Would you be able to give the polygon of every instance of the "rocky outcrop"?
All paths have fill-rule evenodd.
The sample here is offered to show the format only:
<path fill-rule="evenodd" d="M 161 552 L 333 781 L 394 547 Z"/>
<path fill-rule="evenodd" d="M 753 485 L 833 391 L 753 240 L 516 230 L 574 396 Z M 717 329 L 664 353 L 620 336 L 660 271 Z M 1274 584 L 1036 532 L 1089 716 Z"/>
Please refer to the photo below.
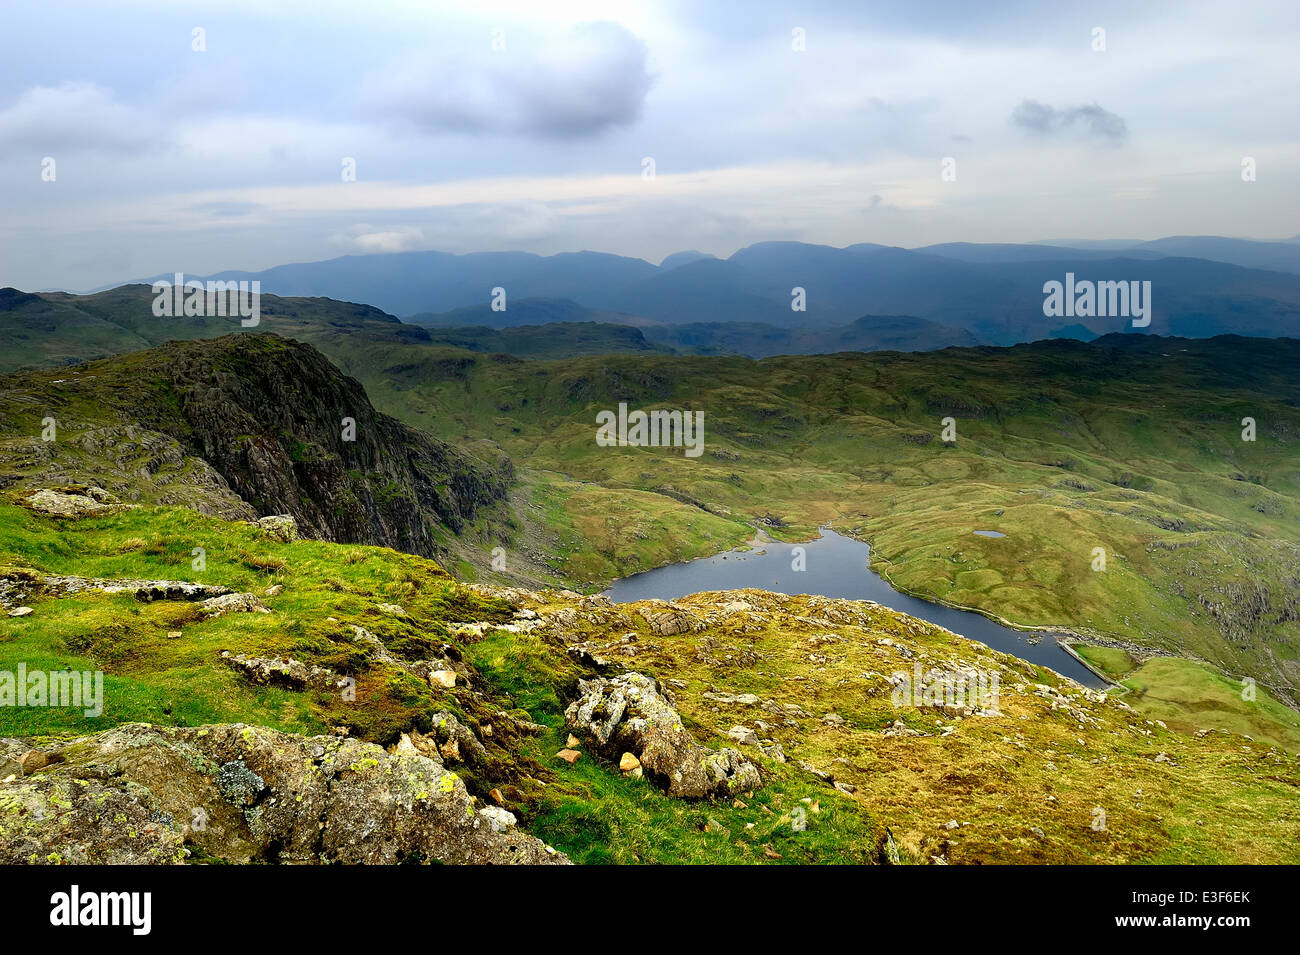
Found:
<path fill-rule="evenodd" d="M 71 485 L 63 487 L 38 489 L 21 499 L 21 503 L 32 511 L 46 516 L 72 519 L 113 513 L 131 505 L 126 505 L 115 495 L 99 487 L 86 485 Z"/>
<path fill-rule="evenodd" d="M 94 578 L 71 575 L 48 575 L 20 568 L 0 573 L 0 607 L 14 606 L 18 601 L 29 598 L 55 598 L 90 592 L 111 594 L 130 593 L 138 600 L 145 603 L 163 600 L 190 601 L 204 601 L 206 608 L 211 601 L 229 597 L 244 597 L 253 595 L 235 595 L 228 587 L 173 580 Z"/>
<path fill-rule="evenodd" d="M 346 685 L 346 680 L 330 669 L 305 664 L 291 657 L 275 658 L 250 656 L 223 651 L 221 659 L 252 682 L 261 685 L 276 685 L 299 691 L 309 689 L 326 690 L 339 689 Z"/>
<path fill-rule="evenodd" d="M 377 745 L 333 737 L 303 737 L 239 723 L 182 729 L 129 723 L 95 736 L 32 750 L 17 740 L 0 740 L 0 863 L 94 863 L 127 864 L 182 862 L 196 854 L 232 863 L 269 862 L 389 864 L 413 861 L 455 863 L 565 863 L 568 859 L 519 829 L 511 813 L 483 812 L 455 774 L 413 748 L 389 754 Z"/>
<path fill-rule="evenodd" d="M 59 446 L 77 454 L 76 474 L 100 474 L 115 487 L 158 486 L 150 496 L 232 518 L 276 518 L 258 522 L 264 532 L 285 541 L 297 534 L 312 539 L 380 545 L 426 556 L 440 555 L 441 526 L 459 535 L 487 509 L 504 508 L 513 473 L 506 457 L 489 463 L 376 411 L 359 382 L 344 375 L 312 346 L 271 334 L 243 333 L 216 339 L 174 342 L 121 359 L 70 368 L 55 382 L 39 372 L 12 377 L 11 389 L 44 406 L 62 407 L 73 401 L 96 410 L 92 421 L 59 418 Z M 22 481 L 31 473 L 56 474 L 64 465 L 44 446 L 28 441 L 0 443 L 0 463 Z M 115 449 L 113 439 L 125 426 L 135 429 L 132 440 L 166 448 L 168 454 L 144 477 L 130 474 L 131 462 Z M 101 506 L 94 498 L 72 503 L 44 495 L 36 503 L 52 512 Z M 174 484 L 192 491 L 178 500 L 158 489 Z"/>
<path fill-rule="evenodd" d="M 640 614 L 655 635 L 662 636 L 673 636 L 693 632 L 702 628 L 703 624 L 698 618 L 677 604 L 659 600 L 643 602 L 652 605 L 639 610 Z"/>
<path fill-rule="evenodd" d="M 203 600 L 201 607 L 205 616 L 209 618 L 218 617 L 228 613 L 249 612 L 266 613 L 270 612 L 256 595 L 249 593 L 228 593 L 223 595 L 213 597 Z"/>
<path fill-rule="evenodd" d="M 492 466 L 376 411 L 359 382 L 342 374 L 312 346 L 265 334 L 242 334 L 209 341 L 174 343 L 155 350 L 159 373 L 167 376 L 180 409 L 179 419 L 163 421 L 162 428 L 190 447 L 228 480 L 232 488 L 264 515 L 292 515 L 302 536 L 343 542 L 376 544 L 431 557 L 439 552 L 435 528 L 440 524 L 458 533 L 484 508 L 504 501 L 511 478 L 508 462 Z"/>
<path fill-rule="evenodd" d="M 172 437 L 131 423 L 84 422 L 59 416 L 60 440 L 47 442 L 31 434 L 11 434 L 0 438 L 0 485 L 18 485 L 33 494 L 62 487 L 91 487 L 120 499 L 119 507 L 142 503 L 186 507 L 229 520 L 248 520 L 257 516 L 253 508 L 233 492 L 225 478 Z M 0 417 L 23 409 L 22 400 L 0 386 Z M 39 513 L 51 505 L 56 512 L 65 502 L 39 497 L 31 508 Z M 40 392 L 40 382 L 32 380 L 19 386 L 22 392 Z M 97 379 L 96 375 L 85 375 L 84 382 L 91 386 Z M 81 377 L 60 384 L 82 385 Z M 54 513 L 50 516 L 74 517 L 78 515 Z M 96 408 L 100 406 L 98 398 L 90 398 Z"/>
<path fill-rule="evenodd" d="M 664 697 L 653 680 L 639 673 L 628 673 L 611 679 L 603 677 L 580 681 L 578 698 L 566 709 L 566 724 L 599 754 L 612 761 L 622 760 L 622 754 L 631 753 L 651 780 L 664 788 L 668 795 L 689 798 L 732 795 L 761 786 L 761 778 L 757 768 L 734 749 L 709 750 L 699 745 L 685 728 L 679 714 Z"/>

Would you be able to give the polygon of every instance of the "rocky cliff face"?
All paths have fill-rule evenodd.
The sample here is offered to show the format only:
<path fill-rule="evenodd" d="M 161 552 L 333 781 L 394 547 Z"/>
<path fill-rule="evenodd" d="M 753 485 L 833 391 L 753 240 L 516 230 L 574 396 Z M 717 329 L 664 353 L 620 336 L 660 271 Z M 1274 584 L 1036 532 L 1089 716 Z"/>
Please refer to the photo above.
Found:
<path fill-rule="evenodd" d="M 513 474 L 507 459 L 489 464 L 376 411 L 358 382 L 342 374 L 312 346 L 264 334 L 241 334 L 208 341 L 181 342 L 60 372 L 15 376 L 6 394 L 32 420 L 29 434 L 39 431 L 42 416 L 57 418 L 61 435 L 52 443 L 29 436 L 8 440 L 2 454 L 12 484 L 34 470 L 47 482 L 52 474 L 71 480 L 120 477 L 121 491 L 135 491 L 156 477 L 159 503 L 187 503 L 227 517 L 291 513 L 304 536 L 341 542 L 377 544 L 427 556 L 441 553 L 439 537 L 461 532 L 483 512 L 502 506 Z M 131 450 L 143 444 L 171 449 L 156 468 Z"/>
<path fill-rule="evenodd" d="M 257 334 L 165 347 L 166 366 L 187 434 L 175 434 L 224 475 L 235 491 L 263 514 L 292 513 L 306 535 L 339 541 L 381 544 L 426 556 L 437 552 L 437 523 L 459 533 L 483 509 L 504 500 L 511 472 L 506 461 L 493 467 L 374 410 L 360 383 L 341 374 L 312 346 Z"/>

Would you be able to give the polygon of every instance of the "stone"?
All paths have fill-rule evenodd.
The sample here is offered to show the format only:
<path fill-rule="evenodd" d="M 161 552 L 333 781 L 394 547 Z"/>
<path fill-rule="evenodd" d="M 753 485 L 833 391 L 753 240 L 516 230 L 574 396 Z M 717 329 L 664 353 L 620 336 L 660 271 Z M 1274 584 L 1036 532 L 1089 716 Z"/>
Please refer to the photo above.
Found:
<path fill-rule="evenodd" d="M 268 515 L 260 518 L 255 522 L 264 535 L 285 543 L 294 541 L 299 539 L 299 532 L 296 519 L 291 515 Z"/>
<path fill-rule="evenodd" d="M 457 675 L 455 671 L 447 670 L 436 670 L 430 672 L 428 676 L 429 683 L 434 686 L 449 689 L 456 687 Z"/>
<path fill-rule="evenodd" d="M 437 744 L 442 745 L 455 741 L 456 746 L 454 751 L 458 758 L 471 765 L 478 765 L 488 756 L 484 746 L 471 729 L 463 724 L 453 715 L 442 710 L 432 717 L 432 737 Z"/>
<path fill-rule="evenodd" d="M 205 614 L 209 618 L 219 617 L 227 613 L 240 612 L 249 612 L 270 613 L 269 609 L 265 607 L 257 596 L 251 593 L 229 593 L 221 596 L 211 597 L 202 601 L 201 606 Z"/>
<path fill-rule="evenodd" d="M 223 661 L 241 673 L 252 682 L 259 685 L 276 685 L 299 691 L 307 689 L 329 690 L 343 686 L 343 679 L 335 671 L 315 666 L 309 666 L 291 657 L 282 659 L 231 654 L 227 651 L 222 653 Z"/>
<path fill-rule="evenodd" d="M 43 768 L 49 764 L 49 761 L 45 754 L 35 750 L 29 750 L 23 754 L 19 759 L 19 763 L 23 774 L 25 775 L 33 773 Z"/>
<path fill-rule="evenodd" d="M 517 818 L 514 814 L 499 806 L 489 806 L 479 810 L 479 817 L 487 821 L 494 833 L 502 833 L 517 824 Z"/>
<path fill-rule="evenodd" d="M 758 746 L 758 735 L 751 729 L 747 727 L 737 725 L 728 730 L 727 736 L 734 740 L 741 745 L 747 745 Z"/>
<path fill-rule="evenodd" d="M 567 748 L 559 751 L 556 755 L 559 758 L 564 760 L 571 765 L 575 763 L 581 755 L 579 751 Z"/>
<path fill-rule="evenodd" d="M 566 745 L 569 748 L 577 748 L 581 745 L 581 741 L 577 737 L 569 733 Z"/>
<path fill-rule="evenodd" d="M 21 814 L 24 823 L 0 841 L 0 865 L 54 857 L 67 864 L 171 864 L 187 860 L 187 842 L 204 856 L 229 863 L 395 864 L 410 861 L 474 864 L 567 864 L 568 859 L 499 815 L 485 818 L 459 778 L 434 760 L 404 751 L 390 754 L 376 744 L 332 736 L 305 737 L 258 726 L 223 724 L 195 727 L 125 724 L 99 734 L 59 744 L 62 762 L 45 753 L 51 764 L 39 774 L 0 780 L 0 803 Z M 203 814 L 203 827 L 188 825 L 199 809 Z"/>
<path fill-rule="evenodd" d="M 29 615 L 34 612 L 32 608 L 27 606 L 20 606 L 9 611 L 8 616 L 13 617 L 21 617 Z"/>
<path fill-rule="evenodd" d="M 639 768 L 641 765 L 637 757 L 633 754 L 629 752 L 624 752 L 620 758 L 619 765 L 620 772 L 629 772 Z"/>
<path fill-rule="evenodd" d="M 701 628 L 702 622 L 691 614 L 682 610 L 672 609 L 658 611 L 649 609 L 643 609 L 638 612 L 646 621 L 655 635 L 662 636 L 671 636 L 693 632 Z"/>
<path fill-rule="evenodd" d="M 378 609 L 383 612 L 392 615 L 400 617 L 404 617 L 408 616 L 406 612 L 401 606 L 389 603 L 378 604 Z"/>
<path fill-rule="evenodd" d="M 601 677 L 579 681 L 578 698 L 566 709 L 565 718 L 571 731 L 587 741 L 595 753 L 612 761 L 629 752 L 637 758 L 647 778 L 665 790 L 668 795 L 685 798 L 730 795 L 762 786 L 758 769 L 735 749 L 709 750 L 700 745 L 684 727 L 681 717 L 661 693 L 654 680 L 634 671 L 612 678 Z"/>
<path fill-rule="evenodd" d="M 125 504 L 107 490 L 93 486 L 71 485 L 59 488 L 38 489 L 20 501 L 32 511 L 48 516 L 74 519 L 111 513 L 133 506 Z"/>

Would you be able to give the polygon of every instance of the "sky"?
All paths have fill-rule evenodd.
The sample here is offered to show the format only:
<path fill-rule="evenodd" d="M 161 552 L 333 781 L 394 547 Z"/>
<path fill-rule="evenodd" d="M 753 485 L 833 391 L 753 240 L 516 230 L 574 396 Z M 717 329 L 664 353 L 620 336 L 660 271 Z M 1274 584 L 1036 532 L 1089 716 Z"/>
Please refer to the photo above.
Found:
<path fill-rule="evenodd" d="M 174 271 L 202 274 L 389 251 L 601 251 L 658 260 L 688 248 L 723 256 L 756 241 L 793 240 L 833 245 L 1153 238 L 1184 233 L 1279 239 L 1300 233 L 1300 5 L 1293 0 L 1062 3 L 917 0 L 911 2 L 527 0 L 459 2 L 95 0 L 6 6 L 0 46 L 0 287 L 83 290 Z"/>

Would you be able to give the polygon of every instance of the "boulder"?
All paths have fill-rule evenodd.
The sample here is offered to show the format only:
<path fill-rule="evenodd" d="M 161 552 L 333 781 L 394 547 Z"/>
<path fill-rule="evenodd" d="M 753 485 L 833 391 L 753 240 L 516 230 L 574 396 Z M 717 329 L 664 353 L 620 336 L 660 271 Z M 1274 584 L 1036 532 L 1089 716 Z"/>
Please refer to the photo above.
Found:
<path fill-rule="evenodd" d="M 222 657 L 224 661 L 247 677 L 250 681 L 260 685 L 278 685 L 297 690 L 313 689 L 328 690 L 343 687 L 345 679 L 330 669 L 307 665 L 291 657 L 283 658 L 253 657 L 240 654 L 233 655 L 224 650 Z"/>
<path fill-rule="evenodd" d="M 47 516 L 73 519 L 110 513 L 132 506 L 123 503 L 116 496 L 101 488 L 81 485 L 71 485 L 59 488 L 39 489 L 23 499 L 22 503 L 32 511 Z"/>
<path fill-rule="evenodd" d="M 646 775 L 670 795 L 687 798 L 729 795 L 759 787 L 762 780 L 756 767 L 733 748 L 711 751 L 698 744 L 685 728 L 679 714 L 668 703 L 653 680 L 639 673 L 628 673 L 615 678 L 600 677 L 579 682 L 578 698 L 566 709 L 566 723 L 572 731 L 588 741 L 594 752 L 612 761 L 621 759 L 622 753 L 630 753 L 637 758 Z"/>
<path fill-rule="evenodd" d="M 702 622 L 691 614 L 676 608 L 669 607 L 668 609 L 642 609 L 638 612 L 648 624 L 653 632 L 659 636 L 671 636 L 693 632 L 701 628 Z"/>
<path fill-rule="evenodd" d="M 206 616 L 210 618 L 222 616 L 226 613 L 239 612 L 249 612 L 270 613 L 269 609 L 265 607 L 257 596 L 251 593 L 229 593 L 224 595 L 210 598 L 203 600 L 201 606 Z"/>
<path fill-rule="evenodd" d="M 758 745 L 758 737 L 754 730 L 744 726 L 737 725 L 732 727 L 726 735 L 740 745 Z"/>
<path fill-rule="evenodd" d="M 292 515 L 283 514 L 281 515 L 271 515 L 259 518 L 255 523 L 264 535 L 285 543 L 300 539 L 297 521 Z"/>

